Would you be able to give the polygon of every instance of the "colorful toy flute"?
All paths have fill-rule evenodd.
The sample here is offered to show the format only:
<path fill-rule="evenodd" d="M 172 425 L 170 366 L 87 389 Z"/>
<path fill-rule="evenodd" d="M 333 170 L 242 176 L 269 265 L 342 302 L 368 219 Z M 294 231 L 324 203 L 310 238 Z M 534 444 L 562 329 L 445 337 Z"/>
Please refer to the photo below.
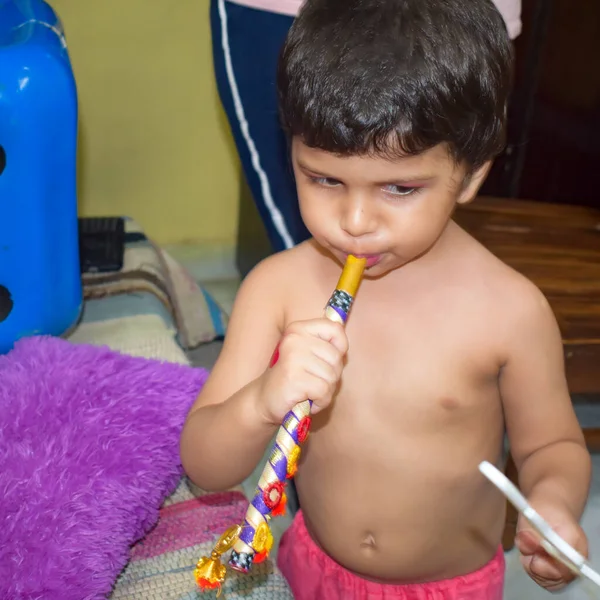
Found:
<path fill-rule="evenodd" d="M 224 533 L 215 546 L 210 557 L 204 557 L 199 560 L 194 573 L 197 583 L 201 589 L 219 589 L 219 595 L 226 576 L 226 567 L 219 562 L 221 555 L 233 548 L 229 564 L 235 570 L 248 574 L 253 563 L 259 563 L 266 559 L 273 544 L 273 539 L 269 524 L 270 518 L 284 514 L 287 499 L 285 492 L 286 481 L 295 475 L 302 445 L 307 439 L 311 423 L 310 415 L 312 404 L 312 400 L 307 400 L 295 406 L 285 417 L 276 437 L 273 447 L 258 484 L 257 489 L 246 514 L 244 523 L 230 528 Z M 337 286 L 326 307 L 324 316 L 343 325 L 346 321 L 366 265 L 366 260 L 348 256 L 347 260 Z M 276 352 L 272 364 L 276 361 Z"/>

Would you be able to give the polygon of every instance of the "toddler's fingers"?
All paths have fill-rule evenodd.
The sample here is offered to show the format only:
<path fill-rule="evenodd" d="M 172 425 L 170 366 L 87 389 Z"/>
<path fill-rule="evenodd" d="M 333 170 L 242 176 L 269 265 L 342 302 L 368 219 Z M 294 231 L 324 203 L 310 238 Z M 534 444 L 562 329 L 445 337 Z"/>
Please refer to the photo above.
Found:
<path fill-rule="evenodd" d="M 309 387 L 309 397 L 312 401 L 312 408 L 311 410 L 312 414 L 316 414 L 326 408 L 330 403 L 332 395 L 333 386 L 324 379 L 315 377 Z"/>
<path fill-rule="evenodd" d="M 333 322 L 329 322 L 333 326 L 330 330 L 330 337 L 326 340 L 334 346 L 343 355 L 347 354 L 349 345 L 346 333 L 344 328 L 341 324 Z"/>
<path fill-rule="evenodd" d="M 530 574 L 537 579 L 544 582 L 557 584 L 564 581 L 570 575 L 570 571 L 565 567 L 553 559 L 549 556 L 538 553 L 532 556 L 521 556 L 520 560 L 523 565 Z"/>
<path fill-rule="evenodd" d="M 306 371 L 320 381 L 315 382 L 311 385 L 317 387 L 317 392 L 315 398 L 311 397 L 313 401 L 317 398 L 328 395 L 330 394 L 333 387 L 337 382 L 339 378 L 336 368 L 328 362 L 314 356 L 313 359 L 306 366 Z M 321 387 L 321 380 L 326 386 Z"/>
<path fill-rule="evenodd" d="M 529 529 L 522 529 L 517 534 L 515 538 L 515 544 L 520 553 L 524 556 L 530 556 L 541 549 L 540 537 L 533 531 Z"/>
<path fill-rule="evenodd" d="M 328 342 L 320 340 L 315 340 L 316 343 L 311 347 L 314 356 L 320 360 L 320 362 L 324 362 L 332 367 L 334 371 L 336 380 L 341 376 L 343 364 L 343 357 L 337 348 Z"/>
<path fill-rule="evenodd" d="M 312 335 L 332 344 L 340 353 L 345 354 L 348 350 L 348 342 L 344 328 L 341 324 L 329 320 L 324 317 L 319 319 L 311 320 L 293 324 L 288 329 L 288 333 L 295 333 Z"/>

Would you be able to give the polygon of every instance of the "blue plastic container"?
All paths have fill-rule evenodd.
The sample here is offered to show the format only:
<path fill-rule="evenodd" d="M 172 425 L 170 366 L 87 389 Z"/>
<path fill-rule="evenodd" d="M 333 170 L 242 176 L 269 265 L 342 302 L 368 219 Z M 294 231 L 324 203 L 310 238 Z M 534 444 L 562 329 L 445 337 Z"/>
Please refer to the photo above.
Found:
<path fill-rule="evenodd" d="M 77 322 L 82 304 L 82 290 L 79 264 L 76 181 L 77 117 L 77 91 L 60 21 L 50 6 L 41 0 L 0 0 L 0 349 L 0 353 L 7 352 L 18 338 L 39 334 L 61 335 Z"/>

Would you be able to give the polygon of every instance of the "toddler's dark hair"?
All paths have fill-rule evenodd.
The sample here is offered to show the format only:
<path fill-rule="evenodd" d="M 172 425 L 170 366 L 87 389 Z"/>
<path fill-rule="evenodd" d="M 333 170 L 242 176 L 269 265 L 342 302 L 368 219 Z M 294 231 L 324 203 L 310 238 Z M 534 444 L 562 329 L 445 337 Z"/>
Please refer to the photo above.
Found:
<path fill-rule="evenodd" d="M 308 0 L 291 28 L 281 55 L 278 78 L 281 117 L 284 128 L 290 136 L 298 136 L 309 146 L 342 155 L 379 155 L 391 158 L 405 154 L 416 154 L 445 142 L 454 159 L 475 169 L 500 153 L 505 145 L 506 108 L 512 77 L 512 48 L 502 17 L 491 0 Z"/>

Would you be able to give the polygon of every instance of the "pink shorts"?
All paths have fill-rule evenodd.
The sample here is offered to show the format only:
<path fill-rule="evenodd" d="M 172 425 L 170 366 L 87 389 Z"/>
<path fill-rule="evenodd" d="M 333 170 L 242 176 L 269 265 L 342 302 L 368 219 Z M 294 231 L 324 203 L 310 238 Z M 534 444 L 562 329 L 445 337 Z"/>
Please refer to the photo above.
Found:
<path fill-rule="evenodd" d="M 299 511 L 289 529 L 282 538 L 278 553 L 278 566 L 288 582 L 296 600 L 475 600 L 502 600 L 505 568 L 504 555 L 501 548 L 493 559 L 487 565 L 468 575 L 430 583 L 401 585 L 383 584 L 366 580 L 345 569 L 321 550 L 309 535 L 301 512 Z"/>

